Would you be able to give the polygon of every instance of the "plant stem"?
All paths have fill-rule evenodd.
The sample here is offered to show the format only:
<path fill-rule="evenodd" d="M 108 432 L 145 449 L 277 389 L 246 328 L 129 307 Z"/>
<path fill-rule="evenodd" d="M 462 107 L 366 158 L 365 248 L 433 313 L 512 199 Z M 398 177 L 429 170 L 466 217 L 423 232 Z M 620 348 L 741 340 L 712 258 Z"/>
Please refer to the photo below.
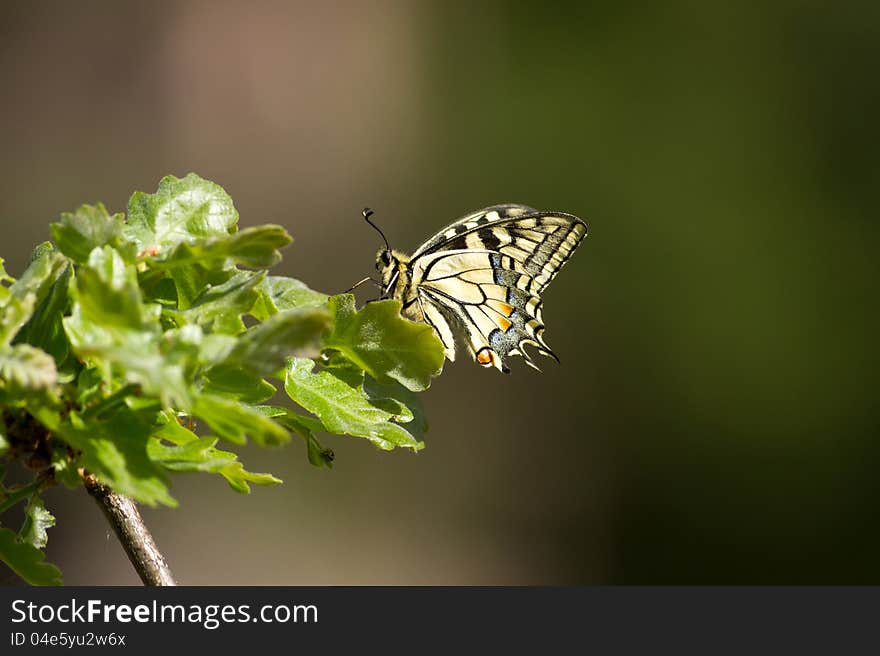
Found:
<path fill-rule="evenodd" d="M 117 494 L 101 483 L 91 474 L 84 474 L 85 489 L 96 501 L 114 530 L 136 571 L 145 585 L 152 586 L 175 586 L 176 583 L 164 557 L 158 548 L 152 536 L 144 523 L 135 503 L 127 497 Z"/>

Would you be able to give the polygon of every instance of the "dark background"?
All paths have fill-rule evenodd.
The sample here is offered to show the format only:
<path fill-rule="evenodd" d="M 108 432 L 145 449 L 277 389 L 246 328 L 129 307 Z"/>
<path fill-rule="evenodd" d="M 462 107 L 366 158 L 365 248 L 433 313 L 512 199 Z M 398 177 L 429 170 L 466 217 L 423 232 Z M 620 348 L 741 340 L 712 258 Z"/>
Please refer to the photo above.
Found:
<path fill-rule="evenodd" d="M 410 251 L 437 229 L 468 210 L 508 200 L 576 214 L 589 221 L 592 233 L 546 295 L 547 338 L 564 364 L 547 362 L 541 375 L 519 365 L 508 377 L 462 362 L 449 366 L 424 397 L 432 430 L 421 454 L 379 452 L 361 439 L 328 438 L 338 457 L 333 472 L 310 467 L 298 442 L 280 451 L 243 450 L 245 465 L 281 476 L 286 484 L 240 497 L 215 478 L 180 475 L 172 488 L 182 507 L 144 513 L 180 581 L 193 584 L 880 583 L 877 303 L 876 284 L 880 5 L 812 2 L 762 3 L 747 9 L 728 2 L 468 3 L 5 2 L 0 5 L 0 252 L 15 275 L 61 211 L 99 200 L 120 211 L 133 189 L 153 190 L 161 176 L 195 171 L 227 188 L 246 226 L 276 221 L 297 238 L 278 270 L 325 292 L 338 292 L 370 272 L 378 238 L 360 219 L 360 207 L 371 205 L 394 246 Z M 60 524 L 50 532 L 49 554 L 71 584 L 134 583 L 138 580 L 86 492 L 56 489 L 46 497 Z"/>

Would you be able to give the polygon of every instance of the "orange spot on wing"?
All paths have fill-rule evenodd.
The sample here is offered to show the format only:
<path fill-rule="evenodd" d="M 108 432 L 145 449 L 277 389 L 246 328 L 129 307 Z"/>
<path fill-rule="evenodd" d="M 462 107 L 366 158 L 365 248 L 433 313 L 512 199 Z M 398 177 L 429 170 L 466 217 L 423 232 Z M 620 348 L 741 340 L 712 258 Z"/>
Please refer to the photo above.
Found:
<path fill-rule="evenodd" d="M 486 302 L 492 309 L 505 316 L 510 317 L 514 313 L 515 309 L 514 307 L 507 303 L 499 300 L 494 299 L 490 299 Z"/>
<path fill-rule="evenodd" d="M 477 354 L 476 358 L 479 363 L 483 365 L 487 365 L 492 364 L 493 360 L 493 355 L 490 349 L 483 349 Z"/>
<path fill-rule="evenodd" d="M 510 328 L 512 324 L 509 320 L 502 317 L 497 317 L 497 322 L 499 326 L 502 330 L 506 332 Z"/>

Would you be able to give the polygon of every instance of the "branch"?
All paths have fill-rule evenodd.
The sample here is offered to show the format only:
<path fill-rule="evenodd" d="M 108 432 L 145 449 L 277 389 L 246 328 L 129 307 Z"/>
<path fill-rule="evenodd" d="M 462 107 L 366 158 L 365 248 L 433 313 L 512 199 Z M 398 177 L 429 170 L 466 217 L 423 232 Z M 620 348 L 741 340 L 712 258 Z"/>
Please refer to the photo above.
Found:
<path fill-rule="evenodd" d="M 175 586 L 176 583 L 164 557 L 158 548 L 152 536 L 144 523 L 135 503 L 127 497 L 114 493 L 106 486 L 98 482 L 94 475 L 86 474 L 83 477 L 86 490 L 96 501 L 114 530 L 136 571 L 145 585 L 152 586 Z"/>

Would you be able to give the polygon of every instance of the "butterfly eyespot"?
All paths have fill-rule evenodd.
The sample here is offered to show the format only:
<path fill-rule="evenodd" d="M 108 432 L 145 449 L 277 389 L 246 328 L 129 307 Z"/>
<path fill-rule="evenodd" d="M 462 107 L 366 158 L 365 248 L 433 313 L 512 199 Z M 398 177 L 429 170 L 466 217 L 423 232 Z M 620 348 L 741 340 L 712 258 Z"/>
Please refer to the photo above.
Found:
<path fill-rule="evenodd" d="M 476 354 L 476 361 L 480 364 L 484 366 L 492 366 L 494 359 L 494 353 L 489 347 L 485 347 Z"/>

